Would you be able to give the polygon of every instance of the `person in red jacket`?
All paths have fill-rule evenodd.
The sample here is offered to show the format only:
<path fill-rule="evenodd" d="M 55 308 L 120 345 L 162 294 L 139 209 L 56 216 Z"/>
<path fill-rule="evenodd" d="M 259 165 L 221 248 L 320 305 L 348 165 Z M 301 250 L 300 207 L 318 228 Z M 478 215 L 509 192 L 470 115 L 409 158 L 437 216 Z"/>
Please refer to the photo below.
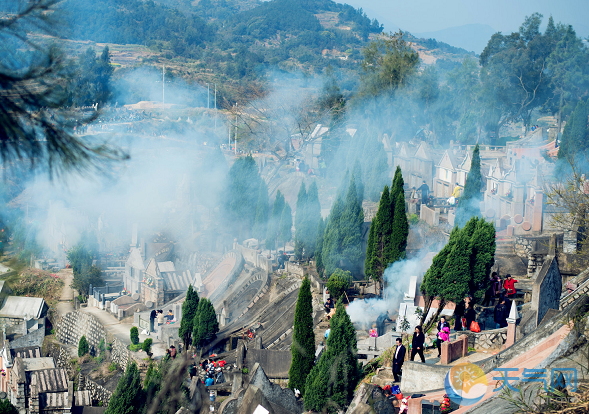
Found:
<path fill-rule="evenodd" d="M 515 288 L 514 284 L 519 282 L 518 281 L 512 278 L 510 274 L 506 274 L 506 280 L 504 281 L 503 286 L 506 291 L 506 296 L 511 297 L 515 296 L 516 291 Z"/>

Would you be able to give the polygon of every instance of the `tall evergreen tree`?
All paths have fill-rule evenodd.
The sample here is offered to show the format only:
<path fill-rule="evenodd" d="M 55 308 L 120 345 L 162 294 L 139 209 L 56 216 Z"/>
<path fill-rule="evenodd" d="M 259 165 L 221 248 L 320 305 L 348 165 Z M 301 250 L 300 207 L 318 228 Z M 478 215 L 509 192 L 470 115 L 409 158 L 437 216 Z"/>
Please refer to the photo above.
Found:
<path fill-rule="evenodd" d="M 307 202 L 304 229 L 305 227 L 305 232 L 304 236 L 306 255 L 308 257 L 314 256 L 316 248 L 317 233 L 319 224 L 321 220 L 321 206 L 319 202 L 318 189 L 315 180 L 309 187 L 307 194 Z"/>
<path fill-rule="evenodd" d="M 331 331 L 327 343 L 327 347 L 319 361 L 313 368 L 307 378 L 306 387 L 305 409 L 319 412 L 325 410 L 332 412 L 343 409 L 352 399 L 354 390 L 360 378 L 361 371 L 357 358 L 357 344 L 355 330 L 353 325 L 341 300 L 337 303 L 335 316 L 331 319 Z"/>
<path fill-rule="evenodd" d="M 284 209 L 285 201 L 284 197 L 278 189 L 276 196 L 273 206 L 272 211 L 268 226 L 268 233 L 266 239 L 266 248 L 270 250 L 276 248 L 276 242 L 278 237 L 279 231 L 279 227 L 283 209 Z"/>
<path fill-rule="evenodd" d="M 589 146 L 589 126 L 587 120 L 589 116 L 589 104 L 585 101 L 579 101 L 564 128 L 558 154 L 558 158 L 567 158 L 571 161 L 574 161 L 575 155 L 578 154 L 582 154 Z"/>
<path fill-rule="evenodd" d="M 141 384 L 141 380 L 139 371 L 135 362 L 132 361 L 128 363 L 125 373 L 120 379 L 114 392 L 111 397 L 107 408 L 105 414 L 139 414 L 143 412 L 144 400 L 144 393 Z"/>
<path fill-rule="evenodd" d="M 215 310 L 213 304 L 206 298 L 201 298 L 199 302 L 197 311 L 194 318 L 193 325 L 193 344 L 196 348 L 206 344 L 211 338 L 215 334 L 219 331 L 219 327 Z"/>
<path fill-rule="evenodd" d="M 352 174 L 355 179 L 356 186 L 357 192 L 357 198 L 361 204 L 364 199 L 365 193 L 365 189 L 362 177 L 363 177 L 362 172 L 362 168 L 360 163 L 358 159 L 356 159 L 352 173 Z"/>
<path fill-rule="evenodd" d="M 384 271 L 392 259 L 391 245 L 393 226 L 393 215 L 394 211 L 391 207 L 391 200 L 388 185 L 385 185 L 381 197 L 378 210 L 376 215 L 372 222 L 370 232 L 373 234 L 371 242 L 370 233 L 368 244 L 370 247 L 370 257 L 367 248 L 367 252 L 365 264 L 365 274 L 375 280 L 381 280 Z"/>
<path fill-rule="evenodd" d="M 480 203 L 482 200 L 481 186 L 482 178 L 480 167 L 480 160 L 479 147 L 477 143 L 473 152 L 470 170 L 467 177 L 463 193 L 459 200 L 459 204 L 456 211 L 455 224 L 460 227 L 464 226 L 471 217 L 480 215 Z"/>
<path fill-rule="evenodd" d="M 296 388 L 300 390 L 302 395 L 305 396 L 305 386 L 307 377 L 311 370 L 314 364 L 315 354 L 315 335 L 313 329 L 313 312 L 311 286 L 308 277 L 305 277 L 301 285 L 298 296 L 295 312 L 293 334 L 293 342 L 291 346 L 292 362 L 289 371 L 289 382 L 288 386 L 292 389 Z"/>
<path fill-rule="evenodd" d="M 307 194 L 306 187 L 304 181 L 301 184 L 298 195 L 297 200 L 295 215 L 295 255 L 297 260 L 301 260 L 303 255 L 303 250 L 307 248 L 305 245 L 306 222 Z"/>
<path fill-rule="evenodd" d="M 182 315 L 181 324 L 179 330 L 179 335 L 182 339 L 184 343 L 184 348 L 188 350 L 193 330 L 193 325 L 194 317 L 198 309 L 199 299 L 198 293 L 194 290 L 191 283 L 188 288 L 184 302 L 182 305 Z"/>
<path fill-rule="evenodd" d="M 322 254 L 324 242 L 325 222 L 324 218 L 320 218 L 319 223 L 317 229 L 317 233 L 315 247 L 315 257 L 316 267 L 317 273 L 322 277 L 324 270 L 323 258 Z"/>
<path fill-rule="evenodd" d="M 265 238 L 268 230 L 269 210 L 269 204 L 268 187 L 264 180 L 260 180 L 257 205 L 256 208 L 256 213 L 253 231 L 253 236 L 257 239 L 259 243 Z"/>
<path fill-rule="evenodd" d="M 391 242 L 391 262 L 394 262 L 405 257 L 405 252 L 407 244 L 407 240 L 409 231 L 409 224 L 407 219 L 404 192 L 399 192 L 395 204 L 395 210 Z"/>
<path fill-rule="evenodd" d="M 362 256 L 362 227 L 364 220 L 364 215 L 361 201 L 358 200 L 358 194 L 354 175 L 352 175 L 346 198 L 346 202 L 340 223 L 342 255 L 346 262 L 348 269 L 354 271 L 358 272 L 360 267 Z"/>
<path fill-rule="evenodd" d="M 471 260 L 471 252 L 470 239 L 466 233 L 461 231 L 450 253 L 442 270 L 442 280 L 443 286 L 441 294 L 444 300 L 458 303 L 464 299 L 469 293 L 470 286 L 471 272 L 470 264 Z"/>
<path fill-rule="evenodd" d="M 391 208 L 393 211 L 393 215 L 394 217 L 395 205 L 399 193 L 404 193 L 404 180 L 402 175 L 402 171 L 400 167 L 401 166 L 397 166 L 394 176 L 392 186 L 390 191 L 391 203 Z"/>
<path fill-rule="evenodd" d="M 367 279 L 377 280 L 377 274 L 375 266 L 376 262 L 375 259 L 376 235 L 375 237 L 376 222 L 376 218 L 372 218 L 371 224 L 369 232 L 369 236 L 367 244 L 367 248 L 365 258 L 364 271 Z"/>
<path fill-rule="evenodd" d="M 283 209 L 280 222 L 279 229 L 279 239 L 284 245 L 286 248 L 286 243 L 292 239 L 292 211 L 290 205 L 286 202 Z"/>
<path fill-rule="evenodd" d="M 470 241 L 471 255 L 471 268 L 472 274 L 469 289 L 475 301 L 479 303 L 483 300 L 485 292 L 489 286 L 489 277 L 491 269 L 494 263 L 494 257 L 496 246 L 496 232 L 493 223 L 480 219 L 477 224 Z"/>
<path fill-rule="evenodd" d="M 327 221 L 323 237 L 322 259 L 322 263 L 324 267 L 324 273 L 325 277 L 329 277 L 340 265 L 343 258 L 341 244 L 341 231 L 340 227 L 345 205 L 340 197 L 338 197 L 333 205 Z"/>

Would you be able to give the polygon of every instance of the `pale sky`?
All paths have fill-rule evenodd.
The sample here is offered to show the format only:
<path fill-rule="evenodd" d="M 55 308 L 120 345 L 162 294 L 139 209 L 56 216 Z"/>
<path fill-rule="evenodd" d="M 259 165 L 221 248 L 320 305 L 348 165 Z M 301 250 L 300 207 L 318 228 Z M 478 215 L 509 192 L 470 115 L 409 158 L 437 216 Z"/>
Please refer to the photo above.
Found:
<path fill-rule="evenodd" d="M 339 0 L 357 7 L 363 7 L 371 18 L 375 17 L 380 20 L 378 15 L 405 30 L 414 33 L 429 32 L 467 24 L 487 24 L 497 31 L 509 33 L 517 30 L 526 16 L 538 11 L 544 15 L 544 26 L 551 13 L 556 23 L 572 24 L 578 35 L 584 37 L 589 36 L 589 0 Z"/>

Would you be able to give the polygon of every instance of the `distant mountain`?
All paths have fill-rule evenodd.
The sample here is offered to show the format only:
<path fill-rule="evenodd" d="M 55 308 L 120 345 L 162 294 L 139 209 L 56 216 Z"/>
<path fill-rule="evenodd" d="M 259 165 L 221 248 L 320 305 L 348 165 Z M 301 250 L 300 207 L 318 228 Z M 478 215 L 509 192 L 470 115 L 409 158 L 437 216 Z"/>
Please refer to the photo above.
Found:
<path fill-rule="evenodd" d="M 432 32 L 414 33 L 412 34 L 419 38 L 432 38 L 442 42 L 474 52 L 478 54 L 482 52 L 491 36 L 497 32 L 491 26 L 483 24 L 468 24 L 466 25 L 458 26 Z"/>

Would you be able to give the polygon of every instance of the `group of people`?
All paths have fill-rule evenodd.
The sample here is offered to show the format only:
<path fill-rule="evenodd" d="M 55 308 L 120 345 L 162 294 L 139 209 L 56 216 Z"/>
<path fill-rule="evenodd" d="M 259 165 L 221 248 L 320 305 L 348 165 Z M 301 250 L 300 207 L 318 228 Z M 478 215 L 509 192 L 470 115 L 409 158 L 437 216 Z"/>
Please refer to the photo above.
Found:
<path fill-rule="evenodd" d="M 505 281 L 504 279 L 503 281 L 496 271 L 491 274 L 489 288 L 486 290 L 482 306 L 488 306 L 494 303 L 495 299 L 499 297 L 504 296 L 511 299 L 516 295 L 515 283 L 519 282 L 515 279 L 513 279 L 511 275 L 507 273 Z"/>
<path fill-rule="evenodd" d="M 411 202 L 415 203 L 421 198 L 421 204 L 427 204 L 429 200 L 429 194 L 430 190 L 428 185 L 427 185 L 425 180 L 423 180 L 422 185 L 418 188 L 413 187 L 412 190 L 411 197 L 410 195 Z M 418 192 L 420 193 L 421 197 L 420 196 L 419 198 Z"/>
<path fill-rule="evenodd" d="M 215 361 L 211 359 L 206 359 L 202 361 L 201 366 L 205 373 L 204 385 L 209 386 L 216 384 L 220 384 L 225 382 L 223 371 L 226 362 L 225 360 Z M 196 375 L 196 367 L 194 364 L 194 371 L 190 370 L 191 378 L 193 377 L 192 372 Z"/>
<path fill-rule="evenodd" d="M 163 310 L 160 309 L 158 310 L 153 309 L 150 314 L 150 332 L 155 332 L 154 326 L 155 324 L 155 320 L 157 319 L 158 326 L 163 325 L 167 320 L 167 323 L 172 323 L 176 321 L 172 310 L 170 308 L 167 315 L 164 315 Z"/>

